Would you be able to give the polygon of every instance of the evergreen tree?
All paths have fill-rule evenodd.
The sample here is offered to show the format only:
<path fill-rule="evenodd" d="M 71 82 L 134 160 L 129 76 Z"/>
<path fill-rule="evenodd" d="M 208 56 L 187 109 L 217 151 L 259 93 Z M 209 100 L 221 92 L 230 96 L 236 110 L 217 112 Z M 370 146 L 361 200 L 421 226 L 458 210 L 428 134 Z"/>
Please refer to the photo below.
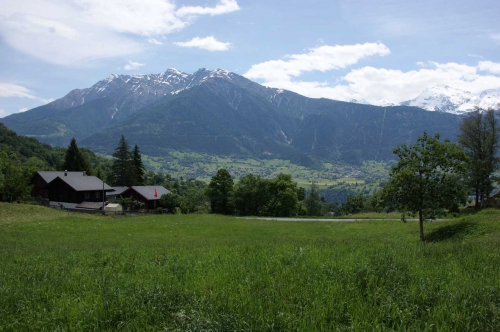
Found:
<path fill-rule="evenodd" d="M 135 145 L 133 150 L 132 157 L 132 184 L 136 186 L 140 186 L 144 185 L 144 178 L 145 170 L 139 150 L 138 146 L 136 145 Z"/>
<path fill-rule="evenodd" d="M 123 134 L 113 155 L 114 158 L 111 169 L 111 183 L 115 186 L 132 186 L 132 171 L 131 152 L 130 154 L 128 143 Z"/>
<path fill-rule="evenodd" d="M 310 193 L 304 201 L 304 204 L 307 210 L 307 214 L 310 216 L 317 216 L 321 215 L 322 209 L 322 202 L 319 194 L 319 190 L 317 184 L 313 183 L 311 187 Z"/>
<path fill-rule="evenodd" d="M 480 208 L 488 198 L 493 188 L 494 179 L 492 174 L 499 168 L 499 159 L 496 155 L 499 148 L 499 135 L 500 127 L 496 118 L 493 109 L 483 113 L 477 111 L 470 116 L 464 119 L 460 125 L 461 134 L 459 136 L 459 143 L 464 148 L 470 159 L 468 179 L 468 183 L 475 194 L 475 203 L 476 208 Z"/>
<path fill-rule="evenodd" d="M 67 149 L 64 162 L 62 166 L 64 170 L 71 171 L 85 171 L 89 175 L 91 174 L 91 170 L 89 160 L 83 154 L 78 147 L 75 138 L 72 138 L 70 144 Z"/>

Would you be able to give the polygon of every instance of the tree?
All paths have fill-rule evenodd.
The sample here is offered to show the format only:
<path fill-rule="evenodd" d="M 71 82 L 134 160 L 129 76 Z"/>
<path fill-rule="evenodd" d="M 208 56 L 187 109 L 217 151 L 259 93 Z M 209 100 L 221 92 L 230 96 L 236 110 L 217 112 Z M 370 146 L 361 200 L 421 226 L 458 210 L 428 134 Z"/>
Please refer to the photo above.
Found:
<path fill-rule="evenodd" d="M 273 180 L 269 181 L 267 190 L 269 203 L 267 205 L 266 214 L 271 216 L 286 217 L 297 216 L 299 212 L 300 208 L 297 192 L 297 183 L 292 181 L 291 175 L 281 173 Z"/>
<path fill-rule="evenodd" d="M 459 143 L 465 150 L 470 159 L 468 178 L 468 183 L 475 194 L 475 204 L 476 208 L 480 208 L 488 198 L 493 188 L 493 174 L 499 167 L 500 159 L 496 156 L 499 148 L 499 134 L 500 128 L 493 109 L 482 113 L 476 110 L 472 115 L 464 119 L 460 125 Z"/>
<path fill-rule="evenodd" d="M 113 155 L 114 159 L 111 168 L 111 181 L 113 185 L 118 186 L 132 186 L 131 157 L 128 144 L 123 134 L 115 151 Z"/>
<path fill-rule="evenodd" d="M 316 216 L 321 215 L 322 209 L 322 202 L 319 193 L 318 187 L 316 183 L 312 183 L 311 188 L 309 194 L 305 200 L 304 199 L 304 204 L 307 210 L 307 214 L 310 216 Z"/>
<path fill-rule="evenodd" d="M 0 151 L 0 193 L 2 193 L 11 200 L 21 200 L 29 197 L 32 187 L 30 183 L 31 177 L 36 170 L 34 168 L 21 163 L 15 154 L 8 154 L 6 151 Z"/>
<path fill-rule="evenodd" d="M 170 192 L 172 193 L 162 195 L 159 202 L 160 206 L 167 209 L 169 213 L 174 213 L 176 209 L 176 208 L 180 206 L 180 198 L 176 191 L 174 190 Z"/>
<path fill-rule="evenodd" d="M 260 198 L 265 194 L 259 191 L 260 184 L 262 180 L 260 176 L 255 176 L 252 174 L 248 174 L 248 175 L 241 177 L 239 181 L 235 186 L 234 191 L 234 206 L 235 210 L 238 215 L 259 215 L 259 208 L 262 208 L 259 203 L 260 203 Z"/>
<path fill-rule="evenodd" d="M 85 171 L 90 176 L 91 172 L 90 164 L 88 160 L 80 150 L 77 145 L 75 137 L 74 139 L 73 137 L 67 149 L 64 162 L 62 166 L 64 170 L 71 171 Z"/>
<path fill-rule="evenodd" d="M 446 209 L 450 210 L 457 209 L 459 204 L 465 204 L 467 196 L 467 191 L 463 181 L 467 169 L 468 157 L 462 149 L 446 140 L 443 142 L 439 141 L 439 133 L 433 137 L 429 136 L 424 132 L 423 136 L 417 139 L 416 143 L 410 147 L 405 144 L 398 147 L 393 151 L 399 158 L 398 163 L 391 169 L 389 181 L 385 184 L 383 193 L 386 204 L 392 205 L 402 211 L 404 221 L 406 210 L 410 215 L 419 215 L 420 239 L 425 242 L 423 224 L 424 220 L 434 218 L 445 213 Z"/>
<path fill-rule="evenodd" d="M 132 172 L 131 177 L 132 177 L 131 181 L 133 185 L 140 186 L 144 185 L 144 181 L 145 167 L 144 167 L 139 149 L 137 145 L 135 145 L 133 150 L 132 157 Z"/>
<path fill-rule="evenodd" d="M 208 186 L 206 191 L 206 195 L 210 201 L 211 209 L 212 213 L 223 214 L 229 215 L 233 213 L 233 181 L 229 173 L 226 169 L 219 169 L 217 173 L 212 178 Z"/>
<path fill-rule="evenodd" d="M 348 196 L 346 202 L 344 206 L 344 209 L 345 213 L 349 214 L 353 214 L 361 212 L 364 208 L 365 206 L 366 200 L 362 193 L 357 195 L 352 195 Z"/>

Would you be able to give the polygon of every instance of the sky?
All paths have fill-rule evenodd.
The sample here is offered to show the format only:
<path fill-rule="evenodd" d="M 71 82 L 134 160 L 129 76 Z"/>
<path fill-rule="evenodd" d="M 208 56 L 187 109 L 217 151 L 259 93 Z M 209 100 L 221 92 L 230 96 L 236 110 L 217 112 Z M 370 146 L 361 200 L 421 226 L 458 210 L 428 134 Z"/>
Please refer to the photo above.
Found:
<path fill-rule="evenodd" d="M 349 101 L 354 100 L 377 105 L 396 104 L 414 98 L 427 88 L 437 85 L 446 85 L 478 94 L 485 90 L 500 88 L 500 1 L 494 0 L 202 0 L 0 0 L 0 117 L 28 110 L 64 96 L 73 89 L 89 87 L 112 74 L 137 75 L 163 72 L 172 67 L 190 74 L 201 68 L 229 70 L 267 86 L 291 90 L 309 97 Z"/>

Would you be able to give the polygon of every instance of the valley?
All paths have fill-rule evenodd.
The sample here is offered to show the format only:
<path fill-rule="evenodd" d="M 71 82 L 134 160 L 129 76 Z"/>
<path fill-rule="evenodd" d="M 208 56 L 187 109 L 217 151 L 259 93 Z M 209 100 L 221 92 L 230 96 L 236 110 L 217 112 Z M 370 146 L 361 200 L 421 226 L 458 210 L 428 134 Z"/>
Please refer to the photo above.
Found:
<path fill-rule="evenodd" d="M 264 178 L 271 178 L 276 176 L 280 173 L 290 174 L 300 187 L 309 188 L 312 183 L 317 184 L 319 188 L 349 189 L 367 195 L 373 193 L 388 177 L 389 170 L 393 162 L 389 161 L 382 162 L 374 161 L 366 161 L 358 165 L 351 165 L 343 163 L 319 162 L 316 167 L 308 167 L 299 165 L 283 159 L 262 159 L 227 157 L 189 152 L 171 151 L 166 156 L 158 157 L 144 155 L 143 159 L 147 168 L 156 172 L 163 172 L 177 178 L 183 177 L 184 179 L 193 178 L 209 182 L 211 177 L 221 168 L 227 169 L 236 181 L 241 177 L 248 174 L 258 175 Z"/>

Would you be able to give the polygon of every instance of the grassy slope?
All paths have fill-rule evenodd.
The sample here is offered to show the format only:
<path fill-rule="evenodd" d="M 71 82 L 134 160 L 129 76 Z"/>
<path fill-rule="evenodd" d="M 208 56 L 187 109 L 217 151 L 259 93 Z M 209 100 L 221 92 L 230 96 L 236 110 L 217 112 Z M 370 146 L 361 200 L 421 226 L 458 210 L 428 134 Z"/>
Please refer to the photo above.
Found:
<path fill-rule="evenodd" d="M 218 216 L 152 216 L 136 218 L 117 218 L 77 215 L 32 206 L 0 204 L 0 330 L 111 330 L 124 328 L 130 330 L 252 330 L 256 331 L 309 330 L 447 330 L 462 331 L 469 330 L 492 331 L 500 329 L 500 212 L 489 210 L 449 222 L 425 224 L 429 240 L 425 245 L 418 242 L 418 224 L 389 221 L 349 223 L 298 223 L 245 220 Z"/>

